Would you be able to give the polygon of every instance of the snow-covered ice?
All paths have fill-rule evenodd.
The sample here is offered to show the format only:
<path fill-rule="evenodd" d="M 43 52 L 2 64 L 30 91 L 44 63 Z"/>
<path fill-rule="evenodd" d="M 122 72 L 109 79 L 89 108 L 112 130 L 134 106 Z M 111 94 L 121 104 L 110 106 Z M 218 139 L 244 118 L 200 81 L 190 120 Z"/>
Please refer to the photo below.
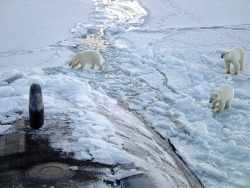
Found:
<path fill-rule="evenodd" d="M 249 2 L 245 0 L 233 1 L 206 1 L 192 2 L 185 0 L 146 0 L 142 1 L 132 0 L 102 1 L 94 0 L 92 5 L 91 1 L 65 1 L 61 2 L 37 1 L 38 2 L 0 1 L 0 14 L 4 21 L 0 23 L 0 65 L 0 124 L 10 124 L 19 119 L 28 116 L 28 92 L 31 84 L 38 83 L 42 86 L 45 114 L 67 114 L 71 120 L 72 136 L 68 136 L 74 141 L 69 143 L 66 138 L 52 143 L 53 147 L 62 149 L 67 152 L 75 152 L 75 158 L 113 165 L 130 165 L 134 162 L 160 176 L 153 166 L 163 164 L 154 149 L 161 151 L 161 157 L 172 164 L 175 164 L 172 158 L 152 141 L 151 146 L 140 142 L 135 146 L 152 154 L 139 159 L 137 155 L 132 155 L 124 149 L 129 145 L 126 139 L 132 139 L 121 131 L 127 125 L 133 125 L 132 131 L 151 137 L 149 132 L 143 128 L 142 123 L 131 112 L 135 113 L 149 126 L 163 137 L 168 138 L 175 147 L 178 155 L 184 160 L 188 167 L 206 187 L 249 187 L 250 162 L 250 85 L 250 55 L 250 29 Z M 104 71 L 92 70 L 88 67 L 84 70 L 70 70 L 69 60 L 75 53 L 89 48 L 98 49 L 105 59 Z M 221 51 L 238 45 L 246 49 L 247 57 L 245 70 L 238 75 L 228 75 L 220 55 Z M 212 110 L 209 101 L 210 93 L 223 84 L 233 85 L 236 93 L 230 108 L 219 114 Z M 114 175 L 106 177 L 116 180 L 126 175 L 132 175 L 138 171 L 128 171 L 121 169 Z M 172 176 L 165 174 L 164 176 L 169 185 L 176 186 Z M 86 44 L 83 39 L 90 40 L 92 44 Z M 94 43 L 102 41 L 101 47 Z M 178 173 L 173 170 L 173 174 L 177 177 Z M 40 131 L 47 131 L 45 126 Z M 178 180 L 184 184 L 186 180 Z M 120 103 L 124 108 L 119 107 Z"/>
<path fill-rule="evenodd" d="M 79 170 L 78 169 L 78 167 L 76 166 L 72 166 L 68 168 L 73 171 Z"/>
<path fill-rule="evenodd" d="M 1 126 L 0 127 L 0 135 L 8 134 L 9 133 L 13 131 L 10 129 L 13 129 L 13 126 L 11 125 L 3 125 Z"/>
<path fill-rule="evenodd" d="M 116 171 L 114 175 L 112 174 L 107 174 L 107 176 L 103 179 L 110 182 L 115 182 L 115 181 L 130 177 L 131 176 L 140 175 L 144 173 L 140 171 L 136 171 L 135 169 L 130 169 L 132 170 L 127 171 L 129 170 L 120 170 Z"/>

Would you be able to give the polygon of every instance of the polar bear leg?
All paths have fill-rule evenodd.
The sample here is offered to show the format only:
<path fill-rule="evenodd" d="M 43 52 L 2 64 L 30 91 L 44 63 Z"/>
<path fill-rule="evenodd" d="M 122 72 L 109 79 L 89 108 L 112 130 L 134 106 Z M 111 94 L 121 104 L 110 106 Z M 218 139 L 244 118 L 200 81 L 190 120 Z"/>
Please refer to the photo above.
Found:
<path fill-rule="evenodd" d="M 85 62 L 81 63 L 81 66 L 78 68 L 80 69 L 84 69 L 85 65 Z"/>
<path fill-rule="evenodd" d="M 233 62 L 235 71 L 234 75 L 235 74 L 236 76 L 239 72 L 240 65 L 239 62 Z"/>
<path fill-rule="evenodd" d="M 219 108 L 217 112 L 220 113 L 222 112 L 225 106 L 225 102 L 224 101 L 220 101 L 219 104 Z"/>
<path fill-rule="evenodd" d="M 92 63 L 91 69 L 94 69 L 95 67 L 95 63 Z"/>
<path fill-rule="evenodd" d="M 217 102 L 213 102 L 215 103 L 212 103 L 212 109 L 215 109 L 217 104 Z"/>
<path fill-rule="evenodd" d="M 80 62 L 76 63 L 77 64 L 73 65 L 71 69 L 73 69 L 80 64 L 78 63 Z"/>
<path fill-rule="evenodd" d="M 99 67 L 99 70 L 103 70 L 103 66 L 102 63 Z"/>
<path fill-rule="evenodd" d="M 225 65 L 227 72 L 225 73 L 230 74 L 230 62 L 229 61 L 225 61 Z"/>
<path fill-rule="evenodd" d="M 241 71 L 244 70 L 245 63 L 246 55 L 245 51 L 243 51 L 242 56 L 239 62 L 240 64 L 240 69 Z"/>
<path fill-rule="evenodd" d="M 96 64 L 99 68 L 99 70 L 103 70 L 103 65 L 101 61 L 99 59 L 96 63 Z M 101 56 L 101 58 L 102 58 L 102 57 Z"/>
<path fill-rule="evenodd" d="M 229 108 L 231 105 L 231 101 L 233 100 L 229 99 L 231 100 L 226 101 L 225 108 Z"/>

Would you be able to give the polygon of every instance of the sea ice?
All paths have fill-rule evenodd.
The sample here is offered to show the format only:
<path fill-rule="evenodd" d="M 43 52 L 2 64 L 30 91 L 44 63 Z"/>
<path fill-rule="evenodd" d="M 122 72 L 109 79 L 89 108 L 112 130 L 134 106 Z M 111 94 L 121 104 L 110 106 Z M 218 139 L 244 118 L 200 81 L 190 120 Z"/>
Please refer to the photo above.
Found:
<path fill-rule="evenodd" d="M 111 182 L 114 182 L 118 180 L 123 180 L 121 179 L 127 178 L 131 176 L 140 175 L 144 173 L 141 171 L 135 171 L 134 169 L 128 170 L 130 171 L 126 170 L 124 170 L 120 169 L 122 170 L 117 170 L 114 175 L 112 174 L 106 174 L 106 177 L 104 177 L 104 180 Z"/>
<path fill-rule="evenodd" d="M 237 76 L 225 74 L 224 64 L 221 60 L 220 53 L 222 49 L 240 45 L 250 54 L 248 37 L 249 33 L 248 2 L 243 0 L 239 1 L 209 1 L 192 2 L 180 0 L 173 1 L 149 0 L 141 1 L 142 7 L 137 0 L 127 1 L 96 1 L 91 12 L 91 5 L 85 2 L 72 4 L 68 1 L 50 3 L 39 1 L 42 5 L 27 9 L 28 5 L 31 1 L 20 4 L 15 1 L 11 7 L 9 1 L 1 2 L 0 11 L 4 18 L 0 30 L 0 40 L 2 45 L 0 49 L 0 122 L 9 123 L 15 119 L 28 116 L 28 92 L 31 84 L 38 83 L 42 87 L 44 98 L 45 113 L 51 114 L 64 113 L 73 121 L 70 125 L 72 132 L 72 143 L 68 143 L 63 137 L 56 142 L 51 143 L 53 147 L 62 149 L 67 152 L 74 152 L 76 158 L 80 160 L 92 160 L 96 162 L 113 165 L 122 164 L 131 164 L 135 158 L 123 150 L 125 139 L 131 139 L 124 133 L 118 132 L 114 124 L 122 125 L 121 130 L 128 125 L 134 126 L 131 132 L 141 132 L 148 137 L 148 132 L 141 127 L 137 130 L 140 121 L 131 114 L 115 109 L 119 104 L 130 109 L 164 138 L 169 139 L 189 168 L 206 187 L 248 187 L 249 168 L 249 124 L 250 120 L 249 83 L 249 55 L 247 59 L 245 70 Z M 101 51 L 105 61 L 103 72 L 69 70 L 68 61 L 77 52 L 90 48 L 82 44 L 82 38 L 89 34 L 98 33 L 101 29 L 104 33 L 108 40 L 110 48 Z M 220 114 L 213 112 L 209 103 L 209 93 L 222 84 L 231 84 L 235 89 L 235 96 L 231 107 Z M 133 171 L 118 171 L 117 176 L 109 174 L 107 180 L 113 181 L 138 173 Z M 51 17 L 56 13 L 56 19 L 64 11 L 63 22 L 58 21 L 52 24 Z M 18 112 L 22 115 L 5 115 L 10 112 Z M 172 182 L 171 177 L 165 176 L 168 182 Z M 153 161 L 159 158 L 150 156 Z M 37 7 L 44 11 L 36 11 Z M 25 28 L 20 32 L 18 28 Z M 148 148 L 143 145 L 142 149 Z"/>
<path fill-rule="evenodd" d="M 0 135 L 8 134 L 12 131 L 13 127 L 12 125 L 0 125 Z"/>

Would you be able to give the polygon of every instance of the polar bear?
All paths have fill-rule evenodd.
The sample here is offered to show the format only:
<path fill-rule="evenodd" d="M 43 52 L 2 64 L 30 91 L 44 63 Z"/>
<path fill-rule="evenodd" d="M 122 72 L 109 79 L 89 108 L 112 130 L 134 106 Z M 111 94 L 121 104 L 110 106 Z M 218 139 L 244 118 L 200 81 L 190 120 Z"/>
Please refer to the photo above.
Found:
<path fill-rule="evenodd" d="M 226 70 L 227 68 L 227 74 L 230 74 L 230 64 L 231 62 L 234 66 L 236 76 L 239 72 L 239 68 L 242 71 L 244 68 L 245 64 L 246 54 L 243 48 L 239 47 L 235 47 L 226 51 L 223 51 L 221 55 L 221 58 L 224 58 L 225 64 Z"/>
<path fill-rule="evenodd" d="M 69 66 L 72 66 L 72 69 L 79 65 L 79 64 L 81 65 L 79 69 L 84 69 L 85 65 L 87 62 L 92 64 L 91 69 L 94 69 L 96 64 L 99 68 L 99 70 L 103 70 L 103 64 L 104 60 L 100 53 L 96 51 L 92 50 L 86 50 L 88 51 L 78 52 L 71 60 Z"/>
<path fill-rule="evenodd" d="M 232 86 L 225 84 L 219 88 L 213 93 L 211 93 L 210 99 L 209 103 L 212 103 L 212 109 L 215 109 L 218 102 L 219 102 L 219 108 L 217 112 L 219 113 L 223 111 L 224 107 L 227 108 L 229 108 L 231 106 L 231 102 L 234 96 L 234 90 Z"/>

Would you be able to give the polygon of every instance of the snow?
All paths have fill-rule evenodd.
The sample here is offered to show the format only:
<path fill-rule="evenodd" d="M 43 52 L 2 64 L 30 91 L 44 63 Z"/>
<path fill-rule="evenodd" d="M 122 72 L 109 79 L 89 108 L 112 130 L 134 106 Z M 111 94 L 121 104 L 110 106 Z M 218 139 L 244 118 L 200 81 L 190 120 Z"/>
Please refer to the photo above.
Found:
<path fill-rule="evenodd" d="M 17 1 L 0 1 L 0 15 L 6 22 L 1 22 L 0 33 L 0 56 L 0 124 L 10 124 L 19 119 L 28 116 L 28 98 L 30 84 L 37 83 L 42 87 L 45 114 L 67 114 L 71 120 L 72 135 L 68 136 L 74 141 L 69 143 L 62 138 L 56 142 L 51 143 L 53 147 L 62 149 L 66 152 L 73 152 L 76 159 L 93 161 L 111 165 L 130 165 L 136 161 L 138 166 L 153 172 L 160 181 L 162 177 L 153 166 L 159 163 L 157 152 L 145 144 L 139 143 L 135 146 L 148 152 L 152 154 L 141 159 L 123 149 L 127 143 L 126 139 L 133 139 L 118 129 L 119 125 L 133 125 L 132 132 L 139 132 L 149 137 L 150 133 L 144 129 L 139 120 L 124 108 L 120 109 L 119 104 L 134 112 L 148 125 L 163 137 L 169 139 L 189 168 L 206 187 L 248 187 L 250 151 L 249 143 L 250 107 L 249 82 L 250 78 L 249 57 L 250 52 L 249 25 L 250 21 L 248 0 L 234 1 L 206 1 L 192 2 L 185 0 L 168 1 L 164 0 L 98 1 L 73 1 L 64 0 L 62 1 L 26 1 L 21 3 Z M 91 70 L 88 66 L 85 70 L 70 70 L 68 64 L 70 59 L 75 53 L 89 48 L 98 49 L 105 59 L 104 71 Z M 246 50 L 247 56 L 245 70 L 236 75 L 225 74 L 224 62 L 220 57 L 222 51 L 235 46 L 241 46 Z M 212 110 L 209 101 L 210 93 L 223 84 L 228 84 L 234 87 L 235 95 L 230 108 L 219 114 Z M 140 174 L 140 171 L 119 169 L 114 175 L 107 174 L 107 180 L 114 181 L 133 175 Z M 176 186 L 171 176 L 164 174 L 165 180 L 171 185 Z M 88 37 L 93 39 L 94 44 L 88 45 L 81 43 Z M 162 151 L 164 157 L 173 164 L 172 158 Z M 156 149 L 157 143 L 151 143 Z M 40 131 L 47 131 L 45 126 Z M 98 46 L 95 42 L 103 43 Z"/>
<path fill-rule="evenodd" d="M 59 4 L 58 1 L 52 1 L 48 0 L 39 2 L 33 2 L 32 0 L 28 0 L 24 2 L 20 2 L 19 0 L 14 0 L 12 1 L 0 1 L 0 16 L 2 20 L 0 30 L 0 43 L 5 45 L 0 45 L 1 63 L 1 72 L 10 70 L 14 67 L 18 69 L 23 69 L 41 67 L 46 67 L 60 65 L 62 61 L 56 63 L 56 59 L 61 55 L 61 49 L 53 49 L 53 45 L 55 45 L 62 40 L 66 39 L 71 36 L 70 29 L 74 27 L 77 22 L 83 21 L 87 21 L 92 5 L 91 1 L 86 0 L 82 1 L 61 0 Z M 53 65 L 51 65 L 51 58 L 55 59 Z M 26 66 L 22 66 L 24 62 Z M 16 66 L 9 66 L 10 64 Z"/>
<path fill-rule="evenodd" d="M 48 0 L 40 2 L 35 3 L 30 0 L 23 2 L 16 0 L 9 2 L 10 1 L 1 1 L 0 6 L 0 15 L 3 21 L 1 24 L 0 33 L 0 38 L 1 44 L 5 44 L 0 47 L 1 53 L 16 52 L 27 50 L 36 49 L 50 45 L 57 42 L 70 36 L 68 30 L 73 27 L 74 27 L 77 22 L 85 20 L 88 16 L 92 3 L 89 1 L 82 1 L 78 4 L 76 0 L 75 4 L 68 0 L 63 0 L 59 3 L 56 1 L 51 2 Z M 22 7 L 21 9 L 18 7 Z"/>
<path fill-rule="evenodd" d="M 166 30 L 175 28 L 187 30 L 193 27 L 197 27 L 202 28 L 206 27 L 218 29 L 230 26 L 234 27 L 238 25 L 248 25 L 250 20 L 249 13 L 249 3 L 247 0 L 237 1 L 229 0 L 231 1 L 217 1 L 213 0 L 211 1 L 207 1 L 203 0 L 190 3 L 190 1 L 186 0 L 165 0 L 154 2 L 156 1 L 146 0 L 141 3 L 149 10 L 149 20 L 146 24 L 153 29 L 158 30 Z"/>
<path fill-rule="evenodd" d="M 0 135 L 2 135 L 10 133 L 12 128 L 14 127 L 11 125 L 1 125 L 0 128 Z"/>
<path fill-rule="evenodd" d="M 114 175 L 112 174 L 107 174 L 106 178 L 105 176 L 104 179 L 105 180 L 111 182 L 115 182 L 115 181 L 130 177 L 130 176 L 134 176 L 143 174 L 143 172 L 134 170 L 135 169 L 132 169 L 128 171 L 126 170 L 117 170 Z"/>
<path fill-rule="evenodd" d="M 73 171 L 77 171 L 78 169 L 78 167 L 76 166 L 70 166 L 69 169 Z"/>

